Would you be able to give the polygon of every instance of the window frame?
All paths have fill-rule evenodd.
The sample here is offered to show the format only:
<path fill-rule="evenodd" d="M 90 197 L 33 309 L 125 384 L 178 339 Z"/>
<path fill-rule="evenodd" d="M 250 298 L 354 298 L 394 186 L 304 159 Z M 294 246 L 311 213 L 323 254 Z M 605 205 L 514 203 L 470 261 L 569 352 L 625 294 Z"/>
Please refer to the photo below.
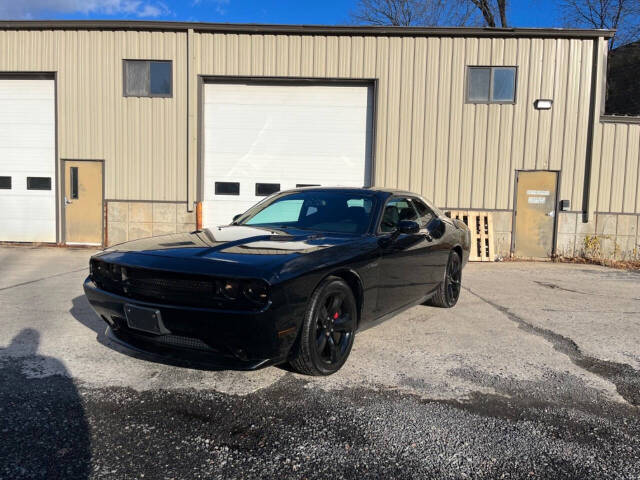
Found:
<path fill-rule="evenodd" d="M 428 223 L 423 224 L 422 219 L 423 218 L 420 213 L 416 205 L 418 202 L 424 205 L 433 217 L 433 218 L 437 218 L 438 216 L 434 210 L 429 206 L 427 202 L 419 198 L 414 196 L 415 197 L 411 197 L 411 202 L 418 215 L 418 222 L 417 222 L 420 226 L 421 230 L 425 229 Z"/>
<path fill-rule="evenodd" d="M 393 232 L 384 232 L 381 230 L 381 226 L 384 215 L 384 211 L 390 202 L 397 199 L 402 199 L 406 200 L 410 206 L 414 211 L 418 220 L 420 219 L 420 215 L 416 208 L 413 204 L 413 195 L 390 195 L 384 203 L 380 211 L 375 232 L 377 236 L 383 235 L 384 236 L 393 234 Z M 420 226 L 420 222 L 415 222 L 419 224 Z M 422 230 L 425 227 L 421 227 Z"/>
<path fill-rule="evenodd" d="M 157 59 L 137 59 L 127 58 L 122 60 L 122 76 L 123 80 L 122 89 L 123 97 L 130 98 L 173 98 L 173 88 L 174 84 L 173 73 L 173 60 Z M 148 82 L 146 86 L 147 88 L 147 95 L 128 94 L 127 90 L 127 68 L 126 66 L 127 62 L 145 62 L 146 66 Z M 151 62 L 162 63 L 168 63 L 170 72 L 170 92 L 167 94 L 155 94 L 151 92 Z"/>
<path fill-rule="evenodd" d="M 466 65 L 465 78 L 465 104 L 476 104 L 489 105 L 493 104 L 504 105 L 514 105 L 517 103 L 519 66 L 515 65 Z M 492 100 L 494 84 L 494 73 L 495 69 L 515 69 L 514 82 L 514 91 L 513 100 L 502 100 L 498 101 Z M 490 69 L 489 90 L 488 100 L 471 100 L 469 97 L 469 91 L 470 71 L 473 69 Z"/>

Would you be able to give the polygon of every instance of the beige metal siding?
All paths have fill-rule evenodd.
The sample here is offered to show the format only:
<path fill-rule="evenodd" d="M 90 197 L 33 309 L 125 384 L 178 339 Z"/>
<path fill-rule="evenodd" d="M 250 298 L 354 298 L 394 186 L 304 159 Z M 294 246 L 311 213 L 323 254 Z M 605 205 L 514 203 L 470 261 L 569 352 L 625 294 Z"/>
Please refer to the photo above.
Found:
<path fill-rule="evenodd" d="M 560 197 L 570 199 L 574 210 L 581 208 L 588 129 L 594 39 L 506 38 L 340 35 L 324 35 L 137 31 L 133 30 L 68 30 L 0 30 L 0 71 L 56 71 L 58 79 L 58 158 L 79 159 L 88 158 L 105 159 L 106 198 L 129 200 L 193 201 L 197 199 L 198 120 L 198 75 L 377 79 L 374 184 L 419 191 L 444 208 L 512 209 L 515 169 L 562 169 Z M 591 198 L 593 208 L 637 211 L 637 173 L 634 181 L 630 172 L 638 172 L 636 125 L 601 126 L 596 124 Z M 518 66 L 516 105 L 477 105 L 465 103 L 466 65 L 514 65 Z M 173 60 L 173 98 L 125 98 L 122 94 L 122 60 L 128 58 Z M 553 98 L 552 111 L 536 111 L 532 104 L 537 98 Z M 624 185 L 624 191 L 612 192 L 611 183 Z"/>
<path fill-rule="evenodd" d="M 186 193 L 186 32 L 161 32 L 78 30 L 0 30 L 0 72 L 57 72 L 58 155 L 59 159 L 105 159 L 105 198 L 128 200 L 184 200 Z M 122 93 L 122 59 L 149 59 L 172 60 L 173 70 L 173 98 L 125 98 Z"/>
<path fill-rule="evenodd" d="M 563 170 L 560 196 L 571 200 L 574 209 L 581 207 L 586 153 L 586 136 L 589 114 L 593 39 L 403 37 L 266 35 L 225 33 L 216 34 L 195 32 L 193 75 L 226 75 L 368 79 L 377 78 L 375 166 L 374 184 L 421 192 L 443 208 L 512 209 L 515 169 L 559 169 Z M 466 65 L 517 65 L 518 69 L 516 105 L 465 104 Z M 536 111 L 532 103 L 539 98 L 551 98 L 555 102 L 551 111 Z M 197 166 L 196 141 L 190 147 L 191 169 Z M 190 106 L 197 109 L 197 94 L 191 93 Z M 190 87 L 195 93 L 196 81 L 192 78 Z"/>
<path fill-rule="evenodd" d="M 633 213 L 640 214 L 640 123 L 631 123 L 604 121 L 597 124 L 594 139 L 594 177 L 592 183 L 593 189 L 591 194 L 595 201 L 594 211 L 604 212 Z"/>

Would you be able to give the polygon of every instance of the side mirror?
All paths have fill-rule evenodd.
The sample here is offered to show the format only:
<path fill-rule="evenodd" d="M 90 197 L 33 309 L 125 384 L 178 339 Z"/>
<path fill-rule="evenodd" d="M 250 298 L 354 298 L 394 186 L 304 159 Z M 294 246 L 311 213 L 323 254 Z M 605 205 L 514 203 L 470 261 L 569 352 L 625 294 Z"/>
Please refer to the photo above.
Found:
<path fill-rule="evenodd" d="M 426 229 L 428 233 L 432 238 L 437 239 L 441 238 L 444 234 L 446 229 L 445 223 L 439 218 L 435 217 L 427 224 Z"/>
<path fill-rule="evenodd" d="M 419 232 L 420 228 L 419 224 L 417 222 L 408 220 L 403 220 L 398 223 L 397 232 L 404 234 L 414 234 Z"/>
<path fill-rule="evenodd" d="M 232 223 L 233 225 L 236 221 L 236 220 L 242 216 L 242 214 L 237 214 L 233 217 Z"/>

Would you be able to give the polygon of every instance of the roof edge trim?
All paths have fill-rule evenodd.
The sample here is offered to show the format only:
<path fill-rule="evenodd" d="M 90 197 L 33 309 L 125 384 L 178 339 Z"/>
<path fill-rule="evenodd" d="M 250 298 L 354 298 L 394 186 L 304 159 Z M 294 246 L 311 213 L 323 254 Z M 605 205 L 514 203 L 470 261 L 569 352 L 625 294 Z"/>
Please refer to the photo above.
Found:
<path fill-rule="evenodd" d="M 503 37 L 564 38 L 594 38 L 599 37 L 612 38 L 616 30 L 545 28 L 434 27 L 355 26 L 297 25 L 253 24 L 208 23 L 173 22 L 155 21 L 114 21 L 92 20 L 10 20 L 0 22 L 0 30 L 86 29 L 93 30 L 143 30 L 184 31 L 191 29 L 198 32 L 241 33 L 263 34 L 274 33 L 306 35 L 335 35 L 412 36 L 471 37 Z"/>

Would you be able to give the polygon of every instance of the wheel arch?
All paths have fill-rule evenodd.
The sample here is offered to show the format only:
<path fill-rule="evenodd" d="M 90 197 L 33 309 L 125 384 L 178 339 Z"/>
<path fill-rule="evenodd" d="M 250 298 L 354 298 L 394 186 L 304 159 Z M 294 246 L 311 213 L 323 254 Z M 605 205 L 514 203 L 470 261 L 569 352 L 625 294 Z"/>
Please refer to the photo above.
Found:
<path fill-rule="evenodd" d="M 357 322 L 359 326 L 362 316 L 364 301 L 364 289 L 361 277 L 358 273 L 351 269 L 347 268 L 341 268 L 327 273 L 318 283 L 315 288 L 327 278 L 332 276 L 340 278 L 347 283 L 355 297 L 358 316 Z"/>

